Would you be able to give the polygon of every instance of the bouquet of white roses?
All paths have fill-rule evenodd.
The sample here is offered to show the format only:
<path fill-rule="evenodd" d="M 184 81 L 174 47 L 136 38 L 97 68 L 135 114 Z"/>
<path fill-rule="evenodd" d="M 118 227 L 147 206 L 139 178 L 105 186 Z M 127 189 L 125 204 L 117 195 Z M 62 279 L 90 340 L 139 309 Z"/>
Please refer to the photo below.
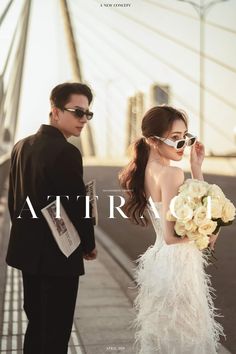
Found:
<path fill-rule="evenodd" d="M 180 187 L 177 195 L 171 200 L 170 207 L 167 213 L 167 220 L 171 221 L 175 221 L 174 229 L 177 236 L 183 237 L 186 236 L 195 242 L 199 250 L 202 250 L 208 247 L 209 241 L 209 236 L 218 232 L 220 227 L 232 224 L 235 217 L 236 210 L 233 204 L 225 195 L 219 186 L 215 184 L 208 184 L 207 182 L 194 179 L 188 179 Z"/>

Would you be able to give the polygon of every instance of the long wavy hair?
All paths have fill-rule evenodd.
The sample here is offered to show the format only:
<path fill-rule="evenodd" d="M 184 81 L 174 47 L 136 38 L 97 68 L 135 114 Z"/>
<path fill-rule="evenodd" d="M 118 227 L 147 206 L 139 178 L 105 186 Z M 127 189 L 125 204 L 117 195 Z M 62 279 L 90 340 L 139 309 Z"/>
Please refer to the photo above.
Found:
<path fill-rule="evenodd" d="M 144 213 L 147 202 L 144 187 L 145 170 L 149 156 L 150 149 L 150 145 L 146 142 L 146 138 L 152 137 L 155 135 L 162 137 L 166 133 L 170 131 L 175 120 L 182 120 L 185 124 L 187 128 L 188 124 L 188 121 L 185 113 L 170 106 L 165 105 L 161 106 L 156 106 L 147 111 L 142 120 L 141 131 L 142 129 L 142 137 L 136 140 L 133 144 L 133 154 L 132 159 L 128 165 L 119 173 L 119 181 L 122 188 L 127 196 L 127 199 L 123 209 L 126 214 L 136 225 L 147 226 L 148 220 Z"/>

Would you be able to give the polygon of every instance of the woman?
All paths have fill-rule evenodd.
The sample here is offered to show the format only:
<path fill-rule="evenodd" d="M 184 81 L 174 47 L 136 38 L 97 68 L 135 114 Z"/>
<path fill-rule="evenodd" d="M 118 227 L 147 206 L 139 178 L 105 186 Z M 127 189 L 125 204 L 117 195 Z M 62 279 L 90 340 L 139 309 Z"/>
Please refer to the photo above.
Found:
<path fill-rule="evenodd" d="M 134 156 L 132 161 L 119 175 L 121 186 L 128 191 L 128 198 L 125 205 L 126 214 L 137 224 L 146 225 L 147 217 L 139 218 L 147 208 L 157 236 L 155 245 L 150 247 L 138 260 L 139 264 L 135 274 L 139 290 L 135 303 L 137 314 L 135 325 L 137 329 L 136 336 L 136 342 L 139 348 L 138 353 L 143 354 L 159 353 L 164 354 L 211 354 L 216 353 L 220 335 L 223 335 L 223 329 L 220 324 L 215 321 L 215 310 L 211 295 L 212 290 L 209 277 L 203 269 L 207 262 L 205 257 L 187 237 L 179 238 L 174 235 L 174 222 L 167 221 L 165 216 L 169 208 L 170 201 L 178 192 L 178 188 L 184 183 L 184 174 L 181 168 L 170 166 L 170 161 L 181 161 L 186 146 L 191 146 L 190 162 L 192 178 L 203 180 L 201 168 L 204 157 L 204 147 L 195 137 L 188 133 L 188 126 L 187 119 L 184 113 L 168 106 L 158 106 L 149 110 L 144 117 L 142 123 L 142 137 L 135 142 L 134 149 Z M 150 196 L 161 218 L 156 218 L 148 202 Z M 210 240 L 210 246 L 213 250 L 218 235 L 211 235 Z"/>

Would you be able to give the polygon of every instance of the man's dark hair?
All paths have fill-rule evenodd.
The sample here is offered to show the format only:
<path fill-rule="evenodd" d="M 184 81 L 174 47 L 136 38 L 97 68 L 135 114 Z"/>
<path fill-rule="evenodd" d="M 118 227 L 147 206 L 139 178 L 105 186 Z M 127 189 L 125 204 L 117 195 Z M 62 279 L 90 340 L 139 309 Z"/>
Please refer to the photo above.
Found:
<path fill-rule="evenodd" d="M 52 108 L 54 106 L 62 110 L 70 99 L 71 94 L 77 94 L 86 96 L 88 99 L 89 104 L 91 103 L 93 96 L 91 90 L 87 85 L 80 83 L 75 82 L 73 83 L 64 83 L 60 84 L 53 88 L 52 92 L 51 90 L 50 100 Z"/>

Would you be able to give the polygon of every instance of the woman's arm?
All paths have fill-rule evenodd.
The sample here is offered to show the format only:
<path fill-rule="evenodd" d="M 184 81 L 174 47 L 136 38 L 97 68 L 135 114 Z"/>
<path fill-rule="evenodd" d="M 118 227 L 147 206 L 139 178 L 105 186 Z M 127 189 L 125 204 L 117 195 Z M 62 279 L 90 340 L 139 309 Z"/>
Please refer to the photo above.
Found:
<path fill-rule="evenodd" d="M 167 221 L 166 219 L 166 215 L 169 208 L 170 202 L 173 197 L 177 195 L 179 187 L 183 184 L 184 180 L 184 174 L 181 168 L 168 166 L 160 173 L 159 181 L 161 189 L 162 201 L 162 205 L 164 233 L 165 242 L 169 245 L 173 244 L 177 244 L 189 242 L 189 240 L 187 237 L 181 238 L 175 236 L 174 228 L 175 222 Z"/>
<path fill-rule="evenodd" d="M 191 172 L 192 178 L 200 180 L 204 180 L 203 175 L 201 168 L 205 155 L 205 149 L 203 144 L 198 141 L 192 146 L 190 156 Z"/>
<path fill-rule="evenodd" d="M 191 173 L 192 179 L 197 179 L 203 181 L 204 181 L 203 172 L 202 174 L 201 167 L 191 167 Z"/>
<path fill-rule="evenodd" d="M 203 144 L 198 141 L 193 145 L 191 149 L 190 160 L 191 168 L 191 172 L 192 178 L 200 180 L 204 180 L 201 168 L 205 155 L 205 149 Z M 219 235 L 220 231 L 220 229 L 216 235 L 212 234 L 210 237 L 209 247 L 210 245 L 211 250 L 214 250 L 215 244 Z"/>

